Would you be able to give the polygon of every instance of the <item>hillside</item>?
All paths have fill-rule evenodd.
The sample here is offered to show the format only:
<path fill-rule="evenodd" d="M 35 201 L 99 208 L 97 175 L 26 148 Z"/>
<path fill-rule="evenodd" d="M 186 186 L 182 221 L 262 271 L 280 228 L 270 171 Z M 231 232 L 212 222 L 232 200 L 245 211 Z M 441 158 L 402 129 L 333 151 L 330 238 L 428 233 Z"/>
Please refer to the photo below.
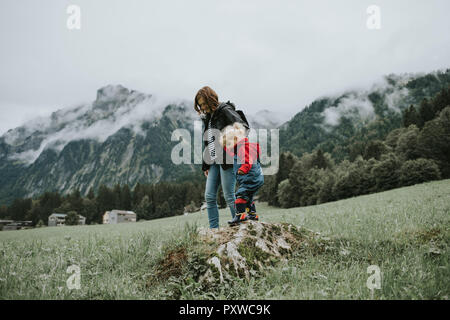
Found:
<path fill-rule="evenodd" d="M 356 90 L 345 92 L 336 96 L 325 96 L 314 101 L 281 126 L 280 137 L 280 151 L 290 151 L 299 157 L 303 154 L 318 149 L 330 153 L 337 162 L 347 159 L 353 146 L 362 145 L 371 140 L 378 139 L 383 140 L 389 132 L 402 126 L 402 111 L 411 105 L 418 106 L 424 98 L 432 98 L 441 90 L 450 86 L 450 69 L 445 71 L 419 75 L 418 74 L 388 75 L 380 83 L 374 83 L 372 87 L 365 90 Z"/>
<path fill-rule="evenodd" d="M 285 209 L 269 207 L 263 202 L 256 208 L 265 223 L 287 223 L 316 232 L 320 237 L 295 252 L 288 261 L 275 261 L 273 266 L 252 276 L 250 281 L 238 276 L 225 283 L 216 282 L 206 287 L 194 279 L 207 268 L 205 246 L 215 244 L 198 242 L 196 228 L 208 227 L 206 214 L 198 213 L 131 224 L 60 227 L 49 227 L 26 230 L 0 232 L 0 299 L 206 299 L 371 299 L 370 290 L 366 287 L 368 266 L 375 265 L 382 271 L 381 289 L 374 292 L 375 299 L 447 299 L 450 295 L 448 284 L 450 276 L 449 254 L 450 236 L 450 180 L 446 179 L 313 206 Z M 66 271 L 70 265 L 79 265 L 81 274 L 80 290 L 69 290 L 65 284 L 69 276 Z M 224 227 L 229 216 L 228 208 L 220 211 L 220 226 Z"/>

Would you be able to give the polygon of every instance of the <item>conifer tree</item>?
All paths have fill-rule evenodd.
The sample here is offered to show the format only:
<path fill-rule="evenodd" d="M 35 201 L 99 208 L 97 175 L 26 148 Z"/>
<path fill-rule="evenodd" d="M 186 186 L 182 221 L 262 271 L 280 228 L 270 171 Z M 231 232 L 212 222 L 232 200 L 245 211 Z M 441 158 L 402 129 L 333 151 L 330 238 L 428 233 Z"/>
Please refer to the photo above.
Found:
<path fill-rule="evenodd" d="M 435 116 L 435 111 L 432 106 L 428 101 L 427 99 L 423 99 L 419 107 L 420 124 L 420 128 L 422 128 L 424 124 L 428 121 L 432 120 Z"/>
<path fill-rule="evenodd" d="M 132 207 L 131 194 L 129 187 L 126 183 L 122 188 L 121 193 L 121 206 L 123 209 L 124 210 L 131 210 Z"/>
<path fill-rule="evenodd" d="M 419 115 L 413 105 L 410 105 L 410 107 L 405 109 L 403 112 L 403 125 L 404 127 L 408 127 L 412 124 L 417 125 L 415 126 L 420 127 L 420 120 Z"/>

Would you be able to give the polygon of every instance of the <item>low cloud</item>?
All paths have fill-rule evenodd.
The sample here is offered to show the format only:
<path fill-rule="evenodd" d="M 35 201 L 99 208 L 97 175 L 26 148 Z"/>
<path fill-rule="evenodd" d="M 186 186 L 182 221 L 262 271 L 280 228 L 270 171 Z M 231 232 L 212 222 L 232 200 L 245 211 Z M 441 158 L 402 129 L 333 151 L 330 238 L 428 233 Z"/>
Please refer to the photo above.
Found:
<path fill-rule="evenodd" d="M 59 110 L 48 117 L 39 117 L 28 122 L 22 126 L 10 131 L 3 135 L 6 142 L 14 146 L 20 145 L 30 136 L 43 139 L 36 150 L 31 149 L 10 155 L 10 159 L 15 159 L 23 161 L 29 164 L 33 163 L 45 149 L 50 148 L 59 152 L 71 141 L 86 139 L 92 139 L 101 143 L 122 128 L 129 128 L 137 134 L 145 134 L 141 129 L 141 125 L 146 121 L 154 121 L 160 118 L 165 107 L 174 101 L 162 96 L 146 95 L 140 94 L 130 95 L 125 102 L 114 106 L 114 101 L 111 101 L 110 109 L 96 108 L 95 102 L 91 104 Z M 132 102 L 137 98 L 142 99 L 137 103 Z"/>
<path fill-rule="evenodd" d="M 342 117 L 354 118 L 361 119 L 365 121 L 370 121 L 374 119 L 376 115 L 372 101 L 368 98 L 371 93 L 379 93 L 383 98 L 384 104 L 390 109 L 396 112 L 400 112 L 409 93 L 408 89 L 404 85 L 414 77 L 420 76 L 417 74 L 404 74 L 402 75 L 391 75 L 383 78 L 383 80 L 375 83 L 368 89 L 364 89 L 357 91 L 348 91 L 343 96 L 328 98 L 334 100 L 333 104 L 325 109 L 321 114 L 324 118 L 323 125 L 323 129 L 329 129 L 330 126 L 338 126 Z"/>

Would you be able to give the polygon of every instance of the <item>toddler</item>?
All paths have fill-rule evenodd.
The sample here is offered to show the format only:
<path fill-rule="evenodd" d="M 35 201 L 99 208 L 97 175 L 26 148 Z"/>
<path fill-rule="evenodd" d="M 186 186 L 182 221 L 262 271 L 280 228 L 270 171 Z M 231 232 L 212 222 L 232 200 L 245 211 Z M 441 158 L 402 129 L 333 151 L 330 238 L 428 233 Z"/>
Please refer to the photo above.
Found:
<path fill-rule="evenodd" d="M 260 157 L 260 148 L 258 143 L 249 143 L 246 128 L 240 123 L 237 122 L 232 125 L 225 127 L 221 132 L 219 141 L 227 153 L 234 158 L 233 170 L 239 185 L 236 195 L 235 205 L 236 207 L 236 216 L 230 221 L 228 221 L 229 225 L 235 225 L 247 220 L 258 220 L 259 218 L 257 214 L 253 198 L 259 189 L 264 183 L 264 178 L 260 164 L 259 155 Z"/>

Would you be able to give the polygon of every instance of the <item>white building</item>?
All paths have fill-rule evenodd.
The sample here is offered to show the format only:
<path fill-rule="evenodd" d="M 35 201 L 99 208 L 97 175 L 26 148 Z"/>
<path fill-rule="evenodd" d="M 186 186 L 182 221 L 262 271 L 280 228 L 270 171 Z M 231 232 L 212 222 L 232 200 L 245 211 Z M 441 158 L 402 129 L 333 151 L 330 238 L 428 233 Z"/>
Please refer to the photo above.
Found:
<path fill-rule="evenodd" d="M 203 213 L 203 210 L 207 208 L 207 203 L 205 202 L 203 202 L 200 208 L 200 212 Z"/>
<path fill-rule="evenodd" d="M 67 214 L 59 213 L 53 213 L 49 216 L 48 221 L 48 226 L 63 226 L 65 225 L 65 221 Z M 78 225 L 84 225 L 85 223 L 86 218 L 84 216 L 78 215 L 79 219 Z"/>
<path fill-rule="evenodd" d="M 111 211 L 106 211 L 104 215 L 103 216 L 103 224 L 114 224 L 126 222 L 136 222 L 136 215 L 133 211 L 117 210 L 113 210 Z"/>

